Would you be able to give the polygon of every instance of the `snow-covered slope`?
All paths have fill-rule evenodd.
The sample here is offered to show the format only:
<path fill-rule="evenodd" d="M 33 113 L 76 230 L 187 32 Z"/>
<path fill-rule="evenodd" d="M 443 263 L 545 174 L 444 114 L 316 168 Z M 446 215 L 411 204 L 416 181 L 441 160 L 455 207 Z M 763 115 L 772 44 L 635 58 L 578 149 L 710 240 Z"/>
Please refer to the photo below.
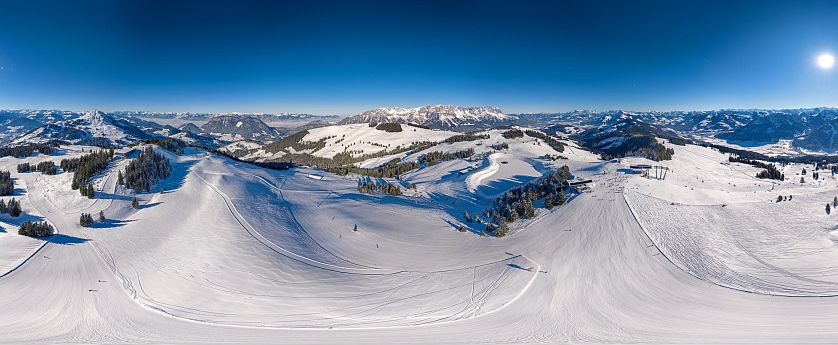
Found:
<path fill-rule="evenodd" d="M 838 243 L 831 234 L 835 227 L 832 217 L 824 212 L 824 205 L 833 201 L 837 179 L 827 171 L 822 170 L 818 180 L 811 179 L 811 175 L 804 176 L 804 183 L 799 182 L 804 168 L 811 174 L 815 167 L 809 165 L 791 164 L 781 168 L 787 179 L 783 181 L 758 179 L 754 176 L 760 169 L 744 164 L 727 162 L 727 155 L 705 147 L 669 145 L 675 150 L 672 161 L 646 163 L 664 165 L 670 169 L 665 180 L 634 177 L 629 181 L 626 199 L 645 230 L 666 256 L 678 266 L 699 278 L 739 290 L 775 295 L 808 296 L 838 296 L 838 275 L 834 263 L 838 258 Z M 625 164 L 644 163 L 642 159 L 627 159 Z M 777 203 L 778 196 L 787 198 Z"/>
<path fill-rule="evenodd" d="M 830 343 L 838 334 L 830 315 L 838 312 L 836 298 L 791 298 L 736 291 L 694 277 L 660 254 L 669 243 L 647 237 L 620 193 L 627 182 L 617 163 L 569 161 L 576 176 L 594 178 L 595 189 L 531 223 L 526 230 L 499 240 L 454 232 L 446 208 L 463 200 L 453 193 L 444 204 L 402 197 L 370 196 L 354 192 L 354 180 L 326 174 L 322 181 L 305 177 L 314 171 L 267 171 L 194 151 L 175 158 L 175 173 L 162 193 L 140 195 L 143 206 L 135 211 L 114 183 L 112 170 L 97 188 L 113 195 L 82 206 L 62 199 L 33 201 L 32 206 L 62 230 L 63 239 L 52 241 L 23 266 L 0 279 L 2 343 L 288 343 L 292 344 L 373 343 L 401 344 L 428 343 Z M 107 227 L 83 228 L 76 225 L 80 211 L 104 212 L 116 220 Z M 33 197 L 45 191 L 39 183 L 26 186 Z M 439 165 L 437 179 L 452 168 Z"/>

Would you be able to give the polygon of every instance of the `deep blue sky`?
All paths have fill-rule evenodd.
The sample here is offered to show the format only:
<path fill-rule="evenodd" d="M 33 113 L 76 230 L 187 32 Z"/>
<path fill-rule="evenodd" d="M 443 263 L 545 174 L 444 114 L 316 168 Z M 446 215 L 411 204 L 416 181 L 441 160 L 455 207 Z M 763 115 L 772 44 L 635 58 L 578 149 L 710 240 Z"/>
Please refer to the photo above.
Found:
<path fill-rule="evenodd" d="M 691 1 L 408 1 L 264 2 L 232 1 L 64 1 L 0 0 L 0 108 L 57 108 L 73 110 L 236 111 L 295 112 L 350 114 L 380 106 L 416 106 L 428 104 L 496 105 L 508 112 L 562 111 L 572 109 L 616 109 L 645 110 L 838 106 L 838 70 L 818 70 L 813 61 L 820 52 L 838 52 L 838 2 L 788 1 L 721 2 Z"/>

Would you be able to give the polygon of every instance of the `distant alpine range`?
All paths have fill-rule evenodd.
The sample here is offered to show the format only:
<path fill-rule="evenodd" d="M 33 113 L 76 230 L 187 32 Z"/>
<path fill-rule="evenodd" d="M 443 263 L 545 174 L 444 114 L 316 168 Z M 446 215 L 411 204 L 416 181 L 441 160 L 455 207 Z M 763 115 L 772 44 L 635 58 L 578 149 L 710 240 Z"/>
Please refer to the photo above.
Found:
<path fill-rule="evenodd" d="M 432 105 L 412 108 L 388 107 L 369 110 L 356 115 L 343 118 L 333 115 L 245 113 L 170 113 L 135 111 L 102 112 L 98 111 L 80 112 L 56 110 L 0 110 L 0 141 L 14 144 L 33 143 L 55 140 L 76 144 L 121 145 L 157 137 L 169 137 L 214 148 L 221 148 L 233 144 L 240 149 L 245 142 L 251 148 L 267 144 L 304 130 L 335 125 L 366 123 L 397 123 L 458 132 L 467 132 L 514 125 L 542 129 L 550 134 L 572 137 L 601 152 L 632 150 L 620 147 L 638 136 L 709 140 L 744 147 L 756 147 L 783 144 L 790 152 L 831 154 L 838 151 L 838 110 L 833 108 L 783 109 L 772 110 L 756 109 L 737 109 L 702 111 L 655 111 L 641 112 L 617 110 L 607 111 L 576 110 L 567 112 L 507 114 L 497 107 L 486 106 L 470 107 L 447 105 Z"/>

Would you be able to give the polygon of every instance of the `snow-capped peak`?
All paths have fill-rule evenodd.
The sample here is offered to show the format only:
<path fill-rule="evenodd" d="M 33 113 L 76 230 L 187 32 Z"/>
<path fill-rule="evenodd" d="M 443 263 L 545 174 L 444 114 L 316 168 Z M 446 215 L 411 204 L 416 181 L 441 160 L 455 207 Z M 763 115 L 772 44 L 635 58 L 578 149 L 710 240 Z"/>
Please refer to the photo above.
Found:
<path fill-rule="evenodd" d="M 434 105 L 413 108 L 387 107 L 370 110 L 345 119 L 340 123 L 360 123 L 383 122 L 412 123 L 435 128 L 448 128 L 462 126 L 473 126 L 487 123 L 494 124 L 500 122 L 514 121 L 517 117 L 505 114 L 498 108 L 489 106 L 471 107 L 465 107 L 449 105 Z"/>

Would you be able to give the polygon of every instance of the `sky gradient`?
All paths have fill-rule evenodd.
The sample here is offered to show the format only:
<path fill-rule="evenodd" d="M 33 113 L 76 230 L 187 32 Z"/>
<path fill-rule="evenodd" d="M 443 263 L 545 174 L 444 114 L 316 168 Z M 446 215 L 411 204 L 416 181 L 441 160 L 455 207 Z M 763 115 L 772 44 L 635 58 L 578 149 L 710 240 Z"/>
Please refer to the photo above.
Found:
<path fill-rule="evenodd" d="M 573 2 L 549 1 L 303 1 L 295 3 L 280 1 L 0 1 L 0 109 L 35 108 L 217 112 L 297 112 L 346 115 L 381 106 L 417 106 L 430 104 L 495 105 L 507 112 L 549 112 L 575 109 L 686 110 L 729 108 L 793 108 L 838 105 L 838 72 L 816 68 L 815 57 L 822 52 L 838 53 L 838 2 L 730 1 L 597 1 Z"/>

